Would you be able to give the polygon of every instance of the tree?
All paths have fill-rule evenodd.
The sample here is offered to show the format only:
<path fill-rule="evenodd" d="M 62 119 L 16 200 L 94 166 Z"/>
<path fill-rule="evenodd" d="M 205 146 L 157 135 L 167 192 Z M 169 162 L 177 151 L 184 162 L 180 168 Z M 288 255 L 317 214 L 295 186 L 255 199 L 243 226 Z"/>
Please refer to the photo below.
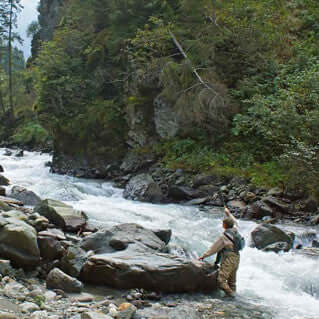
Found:
<path fill-rule="evenodd" d="M 22 42 L 21 38 L 14 32 L 14 28 L 17 27 L 17 17 L 23 6 L 20 4 L 20 0 L 3 0 L 0 4 L 0 36 L 3 40 L 7 41 L 8 55 L 8 70 L 9 92 L 9 117 L 11 122 L 15 121 L 14 120 L 13 90 L 12 67 L 13 43 L 16 40 Z"/>

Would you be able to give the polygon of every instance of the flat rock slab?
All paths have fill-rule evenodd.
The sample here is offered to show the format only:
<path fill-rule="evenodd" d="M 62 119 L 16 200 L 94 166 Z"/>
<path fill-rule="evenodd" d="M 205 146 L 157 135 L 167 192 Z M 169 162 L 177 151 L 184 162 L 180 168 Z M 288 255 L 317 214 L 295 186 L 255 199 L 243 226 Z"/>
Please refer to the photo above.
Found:
<path fill-rule="evenodd" d="M 168 254 L 140 251 L 134 246 L 130 251 L 120 251 L 115 253 L 107 254 L 95 255 L 89 258 L 82 269 L 81 275 L 81 279 L 86 282 L 97 284 L 102 284 L 119 289 L 142 288 L 153 291 L 159 291 L 171 293 L 198 291 L 212 291 L 216 289 L 217 272 L 211 264 L 194 261 L 188 261 Z"/>
<path fill-rule="evenodd" d="M 47 199 L 40 202 L 34 209 L 34 211 L 45 217 L 52 223 L 62 229 L 69 231 L 78 231 L 86 225 L 87 220 L 87 216 L 83 212 L 75 210 L 70 206 L 55 200 Z"/>

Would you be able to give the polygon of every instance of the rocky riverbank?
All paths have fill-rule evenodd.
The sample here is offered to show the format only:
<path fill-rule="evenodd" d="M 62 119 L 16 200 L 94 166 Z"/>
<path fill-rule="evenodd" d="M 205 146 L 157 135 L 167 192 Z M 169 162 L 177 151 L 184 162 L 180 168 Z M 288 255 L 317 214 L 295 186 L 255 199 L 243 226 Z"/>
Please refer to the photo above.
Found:
<path fill-rule="evenodd" d="M 174 170 L 163 168 L 152 154 L 144 154 L 132 152 L 126 156 L 122 162 L 104 166 L 101 162 L 95 167 L 89 167 L 87 163 L 75 158 L 69 158 L 55 154 L 51 166 L 51 172 L 81 177 L 100 178 L 114 181 L 115 185 L 125 189 L 124 196 L 129 199 L 157 203 L 179 203 L 187 205 L 195 205 L 207 210 L 211 207 L 227 205 L 237 217 L 256 220 L 274 219 L 279 220 L 287 220 L 308 225 L 315 225 L 319 223 L 319 205 L 318 201 L 301 190 L 288 190 L 283 187 L 270 189 L 259 188 L 250 183 L 249 179 L 227 176 L 221 176 L 189 172 L 180 169 Z"/>

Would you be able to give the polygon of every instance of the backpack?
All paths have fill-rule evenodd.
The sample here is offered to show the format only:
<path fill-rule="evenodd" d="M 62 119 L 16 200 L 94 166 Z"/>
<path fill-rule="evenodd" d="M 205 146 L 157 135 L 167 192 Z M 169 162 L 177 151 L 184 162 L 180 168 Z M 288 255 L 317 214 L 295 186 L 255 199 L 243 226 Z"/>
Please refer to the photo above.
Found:
<path fill-rule="evenodd" d="M 242 250 L 245 246 L 245 240 L 243 236 L 237 231 L 231 230 L 226 230 L 224 233 L 224 234 L 229 240 L 233 242 L 234 246 L 234 251 L 237 253 Z"/>

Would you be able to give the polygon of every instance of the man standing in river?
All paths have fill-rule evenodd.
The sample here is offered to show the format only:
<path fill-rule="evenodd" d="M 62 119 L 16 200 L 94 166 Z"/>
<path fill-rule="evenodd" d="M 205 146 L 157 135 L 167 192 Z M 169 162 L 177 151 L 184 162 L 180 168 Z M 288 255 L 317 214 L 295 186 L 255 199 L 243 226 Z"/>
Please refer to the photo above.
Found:
<path fill-rule="evenodd" d="M 237 230 L 238 223 L 227 207 L 225 207 L 225 213 L 227 217 L 223 221 L 223 227 L 225 231 L 199 259 L 201 261 L 210 256 L 216 253 L 221 253 L 221 263 L 217 280 L 219 288 L 223 290 L 227 296 L 234 297 L 236 290 L 236 275 L 238 268 L 240 259 L 239 254 L 238 246 L 236 243 L 239 234 Z"/>

